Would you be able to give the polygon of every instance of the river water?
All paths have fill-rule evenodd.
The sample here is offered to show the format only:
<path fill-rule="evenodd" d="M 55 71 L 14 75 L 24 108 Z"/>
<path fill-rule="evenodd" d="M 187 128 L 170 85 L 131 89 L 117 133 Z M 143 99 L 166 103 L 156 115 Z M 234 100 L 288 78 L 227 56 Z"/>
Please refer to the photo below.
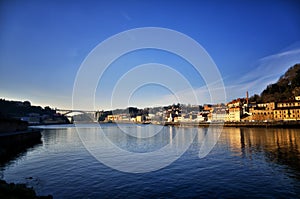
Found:
<path fill-rule="evenodd" d="M 204 128 L 189 128 L 167 127 L 148 125 L 143 126 L 127 124 L 118 125 L 114 124 L 103 124 L 101 128 L 89 125 L 80 126 L 80 132 L 73 125 L 52 126 L 42 127 L 42 144 L 37 145 L 0 168 L 0 176 L 8 182 L 23 183 L 33 187 L 39 195 L 45 195 L 51 194 L 56 198 L 178 198 L 182 197 L 189 198 L 193 197 L 204 198 L 298 198 L 300 194 L 300 129 L 233 128 L 224 128 L 216 144 L 210 152 L 204 158 L 199 158 L 199 152 L 206 134 L 210 132 Z M 122 153 L 118 153 L 110 147 L 112 142 Z M 147 157 L 142 164 L 138 158 L 141 154 Z M 120 156 L 123 152 L 130 152 L 131 156 L 125 157 Z M 172 149 L 158 153 L 161 148 Z"/>

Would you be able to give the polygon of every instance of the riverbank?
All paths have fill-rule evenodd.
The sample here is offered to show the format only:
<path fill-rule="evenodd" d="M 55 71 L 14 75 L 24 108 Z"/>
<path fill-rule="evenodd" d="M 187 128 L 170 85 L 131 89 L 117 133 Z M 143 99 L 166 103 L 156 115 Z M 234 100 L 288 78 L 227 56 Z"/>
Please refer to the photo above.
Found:
<path fill-rule="evenodd" d="M 4 164 L 16 156 L 20 153 L 26 151 L 26 149 L 32 147 L 37 144 L 41 143 L 41 134 L 39 130 L 37 129 L 28 129 L 28 123 L 23 121 L 11 118 L 0 118 L 0 165 Z"/>
<path fill-rule="evenodd" d="M 14 199 L 24 198 L 29 199 L 50 199 L 54 198 L 50 195 L 46 196 L 37 196 L 35 191 L 31 188 L 27 187 L 25 184 L 21 184 L 7 183 L 6 181 L 2 180 L 0 180 L 0 198 Z"/>
<path fill-rule="evenodd" d="M 251 122 L 247 121 L 237 122 L 161 122 L 151 121 L 144 123 L 140 123 L 128 121 L 117 121 L 103 122 L 99 122 L 99 124 L 111 123 L 130 124 L 139 124 L 144 125 L 148 124 L 159 125 L 167 126 L 190 127 L 221 127 L 219 126 L 226 127 L 236 127 L 257 128 L 300 128 L 300 122 L 299 120 L 297 121 L 259 121 Z"/>
<path fill-rule="evenodd" d="M 28 130 L 19 131 L 11 132 L 2 132 L 0 135 L 0 165 L 4 164 L 19 154 L 36 145 L 42 143 L 41 140 L 41 134 L 39 130 L 37 129 L 32 129 Z"/>
<path fill-rule="evenodd" d="M 186 127 L 184 126 L 191 127 L 221 127 L 219 126 L 228 127 L 238 127 L 257 128 L 300 128 L 300 121 L 278 121 L 266 122 L 260 121 L 258 122 L 166 122 L 162 124 L 165 126 L 181 126 Z"/>
<path fill-rule="evenodd" d="M 28 129 L 28 125 L 27 122 L 9 118 L 1 118 L 0 121 L 0 167 L 6 164 L 10 161 L 22 154 L 26 152 L 28 148 L 34 147 L 36 145 L 42 143 L 40 130 L 36 129 Z M 54 198 L 51 195 L 47 196 L 37 196 L 33 188 L 29 188 L 24 184 L 17 184 L 11 183 L 9 184 L 3 180 L 0 180 L 0 198 L 16 198 L 16 199 L 20 198 L 37 199 L 41 198 L 48 199 Z"/>
<path fill-rule="evenodd" d="M 28 126 L 28 124 L 27 122 L 12 118 L 1 117 L 0 115 L 0 136 L 3 133 L 12 132 L 23 131 L 27 130 Z"/>

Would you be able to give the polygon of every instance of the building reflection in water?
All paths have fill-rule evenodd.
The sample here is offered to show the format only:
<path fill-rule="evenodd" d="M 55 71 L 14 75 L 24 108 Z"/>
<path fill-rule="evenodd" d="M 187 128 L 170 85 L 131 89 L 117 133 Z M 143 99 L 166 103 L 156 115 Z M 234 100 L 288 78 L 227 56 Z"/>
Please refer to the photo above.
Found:
<path fill-rule="evenodd" d="M 234 155 L 240 156 L 244 158 L 253 159 L 253 156 L 260 154 L 264 155 L 268 163 L 275 163 L 284 166 L 289 170 L 292 170 L 293 176 L 300 179 L 300 147 L 299 149 L 300 141 L 300 129 L 279 129 L 257 128 L 224 128 L 222 135 L 220 139 L 220 143 L 225 142 L 230 148 Z"/>

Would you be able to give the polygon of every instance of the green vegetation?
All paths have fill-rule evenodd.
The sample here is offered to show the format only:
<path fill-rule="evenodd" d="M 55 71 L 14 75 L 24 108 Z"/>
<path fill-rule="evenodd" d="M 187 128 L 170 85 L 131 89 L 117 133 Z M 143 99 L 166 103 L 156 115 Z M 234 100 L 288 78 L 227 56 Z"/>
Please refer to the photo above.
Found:
<path fill-rule="evenodd" d="M 30 102 L 28 101 L 21 102 L 19 101 L 9 101 L 2 99 L 0 99 L 0 106 L 1 114 L 10 117 L 22 117 L 29 114 L 30 113 L 36 113 L 42 115 L 44 114 L 51 115 L 55 113 L 55 110 L 54 110 L 49 107 L 41 108 L 43 107 L 37 106 L 32 106 Z"/>
<path fill-rule="evenodd" d="M 69 123 L 68 119 L 64 116 L 56 113 L 56 110 L 52 109 L 48 106 L 47 106 L 43 108 L 39 106 L 32 106 L 30 102 L 28 101 L 20 102 L 22 101 L 9 101 L 4 99 L 0 99 L 0 120 L 6 118 L 12 119 L 11 118 L 27 121 L 30 124 L 41 124 L 62 123 Z"/>
<path fill-rule="evenodd" d="M 294 100 L 294 97 L 300 95 L 300 64 L 295 64 L 294 66 L 290 67 L 286 73 L 282 76 L 279 79 L 276 83 L 268 85 L 266 89 L 259 95 L 256 94 L 250 98 L 250 102 L 254 102 L 255 101 L 260 103 L 263 102 L 277 102 L 281 101 Z"/>

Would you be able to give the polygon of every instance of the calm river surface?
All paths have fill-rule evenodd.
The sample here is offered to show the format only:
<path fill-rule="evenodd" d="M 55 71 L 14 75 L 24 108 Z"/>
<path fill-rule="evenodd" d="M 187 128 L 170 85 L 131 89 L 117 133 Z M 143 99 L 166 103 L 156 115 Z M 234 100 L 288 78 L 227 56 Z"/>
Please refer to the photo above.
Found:
<path fill-rule="evenodd" d="M 106 138 L 99 136 L 99 128 L 88 125 L 83 125 L 79 134 L 73 126 L 49 126 L 42 130 L 42 144 L 37 145 L 10 162 L 0 169 L 0 177 L 9 182 L 24 183 L 35 188 L 38 194 L 45 195 L 51 194 L 56 198 L 151 198 L 155 197 L 168 198 L 188 197 L 207 198 L 294 198 L 300 197 L 300 129 L 232 128 L 224 128 L 217 143 L 209 154 L 203 158 L 199 159 L 199 150 L 207 129 L 203 128 L 189 128 L 165 127 L 150 125 L 146 127 L 127 124 L 120 125 L 130 134 L 125 133 L 115 124 L 104 124 L 102 129 Z M 153 163 L 150 156 L 148 163 L 151 167 L 167 160 L 165 154 L 161 154 L 161 162 L 156 161 L 154 156 L 156 151 L 171 144 L 179 151 L 175 161 L 163 168 L 145 173 L 131 173 L 119 171 L 104 164 L 92 155 L 86 148 L 82 141 L 83 134 L 88 140 L 94 140 L 91 146 L 96 147 L 95 143 L 99 143 L 99 148 L 94 153 L 105 153 L 103 158 L 122 159 L 118 154 L 106 151 L 103 139 L 108 139 L 124 151 L 129 151 L 133 154 L 144 154 L 153 152 Z M 134 168 L 135 163 L 131 158 L 117 162 L 120 168 Z M 180 152 L 187 140 L 192 140 L 191 144 L 181 156 Z M 143 136 L 144 131 L 151 136 L 137 139 L 133 134 Z M 161 130 L 155 135 L 148 132 L 157 130 Z M 179 139 L 174 140 L 177 134 Z"/>

